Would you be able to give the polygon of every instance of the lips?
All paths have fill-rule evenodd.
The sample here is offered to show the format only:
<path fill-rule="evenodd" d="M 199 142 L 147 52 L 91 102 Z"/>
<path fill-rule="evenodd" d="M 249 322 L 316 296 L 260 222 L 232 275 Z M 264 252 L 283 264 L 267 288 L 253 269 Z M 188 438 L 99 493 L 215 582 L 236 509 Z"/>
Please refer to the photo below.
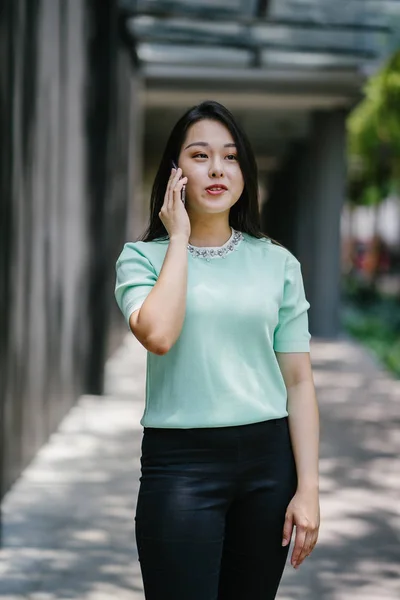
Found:
<path fill-rule="evenodd" d="M 228 188 L 225 185 L 221 184 L 214 184 L 207 187 L 206 190 L 212 193 L 219 193 L 225 191 L 227 191 Z"/>

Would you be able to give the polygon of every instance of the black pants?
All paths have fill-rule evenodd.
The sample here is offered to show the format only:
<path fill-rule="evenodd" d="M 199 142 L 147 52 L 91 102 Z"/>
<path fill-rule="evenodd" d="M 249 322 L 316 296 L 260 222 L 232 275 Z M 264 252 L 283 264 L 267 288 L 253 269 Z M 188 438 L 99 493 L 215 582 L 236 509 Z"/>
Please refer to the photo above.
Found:
<path fill-rule="evenodd" d="M 142 473 L 135 520 L 136 538 L 146 600 L 271 600 L 275 598 L 289 549 L 281 545 L 284 519 L 287 506 L 295 492 L 297 481 L 295 464 L 290 440 L 287 417 L 246 425 L 230 427 L 183 429 L 144 428 L 141 463 Z"/>

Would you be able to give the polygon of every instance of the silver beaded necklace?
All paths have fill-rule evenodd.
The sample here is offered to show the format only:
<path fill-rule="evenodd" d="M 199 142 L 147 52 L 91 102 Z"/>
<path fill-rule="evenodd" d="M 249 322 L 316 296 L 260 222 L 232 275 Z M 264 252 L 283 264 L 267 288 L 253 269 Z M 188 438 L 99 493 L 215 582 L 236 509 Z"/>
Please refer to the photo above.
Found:
<path fill-rule="evenodd" d="M 188 243 L 187 247 L 192 256 L 196 258 L 203 258 L 209 261 L 216 258 L 224 258 L 233 251 L 237 250 L 240 243 L 244 238 L 242 232 L 234 230 L 232 226 L 231 228 L 232 234 L 225 244 L 219 247 L 198 247 Z"/>

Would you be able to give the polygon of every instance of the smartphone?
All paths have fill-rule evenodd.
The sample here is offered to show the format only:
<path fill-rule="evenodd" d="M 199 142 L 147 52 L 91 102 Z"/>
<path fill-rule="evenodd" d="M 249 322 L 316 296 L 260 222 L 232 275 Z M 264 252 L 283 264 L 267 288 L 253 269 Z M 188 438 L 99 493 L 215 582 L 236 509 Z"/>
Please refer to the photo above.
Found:
<path fill-rule="evenodd" d="M 185 205 L 185 195 L 186 191 L 185 188 L 185 184 L 182 188 L 181 193 L 181 199 L 184 205 Z M 172 167 L 177 170 L 178 170 L 178 168 L 175 162 L 172 159 Z M 181 177 L 182 178 L 183 174 Z"/>

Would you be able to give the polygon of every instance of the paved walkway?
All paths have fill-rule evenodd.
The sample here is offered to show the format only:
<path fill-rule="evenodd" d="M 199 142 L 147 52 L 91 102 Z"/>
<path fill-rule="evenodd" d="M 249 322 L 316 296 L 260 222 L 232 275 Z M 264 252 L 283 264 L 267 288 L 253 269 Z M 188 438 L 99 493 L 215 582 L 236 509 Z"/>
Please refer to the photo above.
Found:
<path fill-rule="evenodd" d="M 70 598 L 82 600 L 144 600 L 134 540 L 134 505 L 138 487 L 141 429 L 139 422 L 143 406 L 145 365 L 145 353 L 133 336 L 128 335 L 124 344 L 107 364 L 107 394 L 103 397 L 84 396 L 72 411 L 6 497 L 4 503 L 4 547 L 0 554 L 0 600 L 58 600 Z M 347 340 L 332 343 L 313 340 L 311 352 L 322 420 L 321 465 L 321 496 L 322 524 L 319 543 L 313 554 L 297 572 L 287 565 L 279 596 L 279 600 L 398 600 L 400 596 L 400 382 L 391 379 L 366 352 Z"/>

